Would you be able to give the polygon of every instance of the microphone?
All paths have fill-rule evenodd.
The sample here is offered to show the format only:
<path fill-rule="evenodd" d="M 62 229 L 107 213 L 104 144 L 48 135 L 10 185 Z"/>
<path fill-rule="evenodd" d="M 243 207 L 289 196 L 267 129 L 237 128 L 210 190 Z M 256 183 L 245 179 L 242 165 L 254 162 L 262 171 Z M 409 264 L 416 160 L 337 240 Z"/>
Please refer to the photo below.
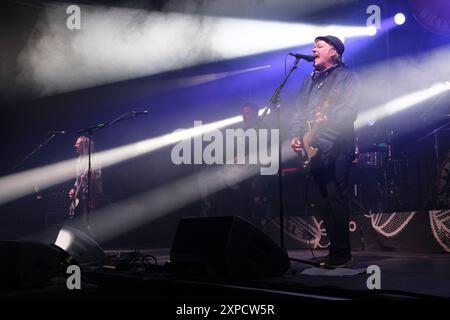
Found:
<path fill-rule="evenodd" d="M 48 131 L 48 134 L 61 134 L 63 135 L 67 132 L 63 131 Z"/>
<path fill-rule="evenodd" d="M 288 54 L 297 58 L 297 59 L 301 59 L 305 60 L 309 62 L 312 62 L 314 59 L 315 58 L 311 55 L 300 54 L 294 53 L 290 53 Z"/>
<path fill-rule="evenodd" d="M 133 116 L 135 117 L 139 115 L 148 115 L 148 111 L 146 110 L 142 110 L 144 111 L 132 111 Z"/>

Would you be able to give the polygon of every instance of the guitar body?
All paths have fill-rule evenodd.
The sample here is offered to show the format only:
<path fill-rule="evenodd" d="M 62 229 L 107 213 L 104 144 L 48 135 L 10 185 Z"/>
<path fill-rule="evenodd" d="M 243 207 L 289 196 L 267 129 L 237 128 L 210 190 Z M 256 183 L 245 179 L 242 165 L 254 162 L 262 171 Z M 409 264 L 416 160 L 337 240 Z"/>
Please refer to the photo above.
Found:
<path fill-rule="evenodd" d="M 318 148 L 314 147 L 314 141 L 317 134 L 318 128 L 319 130 L 320 123 L 313 121 L 307 121 L 309 131 L 303 135 L 303 150 L 302 154 L 303 162 L 303 168 L 309 171 L 310 167 L 311 161 L 318 153 Z M 328 96 L 323 102 L 320 106 L 316 107 L 315 110 L 319 110 L 326 118 L 326 113 L 331 105 L 332 101 L 334 101 L 339 94 L 339 90 L 333 89 Z"/>
<path fill-rule="evenodd" d="M 75 212 L 79 204 L 80 200 L 77 198 L 73 198 L 71 202 L 69 208 L 69 216 L 71 216 L 71 217 L 75 215 Z"/>
<path fill-rule="evenodd" d="M 75 191 L 70 203 L 69 208 L 69 216 L 72 217 L 76 215 L 78 210 L 79 215 L 80 214 L 82 210 L 86 210 L 87 205 L 83 205 L 82 204 L 83 208 L 81 208 L 80 203 L 81 202 L 79 193 L 80 189 L 80 187 L 78 187 Z M 90 201 L 88 202 L 89 206 L 89 209 L 93 209 L 97 207 L 99 203 L 98 199 L 98 195 L 96 196 L 90 196 Z"/>
<path fill-rule="evenodd" d="M 312 136 L 311 132 L 308 132 L 304 135 L 303 140 L 304 150 L 305 150 L 307 157 L 309 161 L 318 154 L 318 149 L 312 145 L 313 134 Z"/>
<path fill-rule="evenodd" d="M 69 206 L 69 216 L 71 217 L 75 216 L 76 211 L 78 206 L 80 202 L 79 195 L 79 191 L 80 187 L 77 187 L 74 193 Z"/>

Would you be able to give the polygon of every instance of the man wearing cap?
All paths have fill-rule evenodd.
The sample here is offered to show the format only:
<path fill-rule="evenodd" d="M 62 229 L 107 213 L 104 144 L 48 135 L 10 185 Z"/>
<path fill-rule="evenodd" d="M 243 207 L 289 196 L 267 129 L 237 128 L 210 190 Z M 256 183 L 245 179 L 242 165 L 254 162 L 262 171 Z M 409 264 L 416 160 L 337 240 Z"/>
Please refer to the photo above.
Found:
<path fill-rule="evenodd" d="M 350 211 L 347 197 L 349 193 L 348 182 L 351 163 L 354 158 L 355 144 L 354 122 L 356 119 L 359 88 L 359 83 L 355 74 L 347 69 L 343 62 L 342 58 L 345 48 L 341 40 L 334 36 L 322 36 L 316 38 L 312 50 L 314 71 L 302 84 L 298 101 L 291 125 L 291 146 L 295 152 L 302 152 L 309 142 L 317 151 L 316 155 L 308 159 L 310 171 L 324 201 L 319 207 L 324 219 L 327 234 L 330 240 L 329 255 L 319 261 L 323 267 L 352 267 L 353 263 L 348 227 Z"/>

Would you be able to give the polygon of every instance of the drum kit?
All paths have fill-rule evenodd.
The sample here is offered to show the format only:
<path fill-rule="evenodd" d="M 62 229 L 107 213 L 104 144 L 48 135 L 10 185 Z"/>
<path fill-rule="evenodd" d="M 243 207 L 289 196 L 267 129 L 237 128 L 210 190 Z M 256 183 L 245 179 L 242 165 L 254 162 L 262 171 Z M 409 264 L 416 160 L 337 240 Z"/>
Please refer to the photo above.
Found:
<path fill-rule="evenodd" d="M 361 149 L 359 143 L 359 139 L 356 140 L 355 157 L 351 182 L 353 185 L 353 201 L 360 210 L 367 212 L 377 212 L 398 211 L 407 210 L 408 205 L 404 200 L 402 195 L 408 184 L 408 159 L 404 158 L 394 158 L 392 151 L 392 139 L 394 132 L 389 130 L 386 135 L 386 140 L 381 142 L 374 143 Z"/>
<path fill-rule="evenodd" d="M 395 133 L 391 130 L 377 136 L 377 142 L 367 145 L 356 140 L 356 151 L 351 181 L 354 190 L 352 199 L 360 211 L 371 212 L 396 212 L 422 209 L 431 210 L 450 209 L 450 138 L 450 121 L 433 130 L 418 140 L 415 145 L 423 143 L 430 152 L 426 156 L 430 158 L 426 166 L 420 169 L 426 178 L 421 177 L 416 181 L 408 181 L 408 175 L 412 179 L 417 179 L 417 163 L 403 156 L 399 156 L 400 152 L 393 152 L 393 137 Z"/>

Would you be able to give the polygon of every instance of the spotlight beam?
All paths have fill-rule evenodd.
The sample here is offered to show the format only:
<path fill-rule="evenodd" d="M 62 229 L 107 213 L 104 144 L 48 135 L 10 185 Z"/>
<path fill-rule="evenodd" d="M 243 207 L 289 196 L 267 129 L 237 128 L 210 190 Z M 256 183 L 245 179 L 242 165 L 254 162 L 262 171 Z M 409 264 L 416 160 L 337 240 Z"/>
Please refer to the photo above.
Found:
<path fill-rule="evenodd" d="M 94 156 L 94 161 L 104 168 L 157 150 L 164 147 L 186 139 L 190 139 L 203 134 L 238 123 L 242 121 L 242 116 L 235 116 L 229 118 L 187 129 L 180 130 L 157 137 L 144 140 L 120 147 L 96 153 Z M 77 159 L 73 159 L 64 161 L 54 164 L 6 176 L 0 178 L 0 204 L 8 202 L 34 192 L 38 185 L 41 190 L 63 182 L 74 177 L 74 168 L 76 167 Z"/>
<path fill-rule="evenodd" d="M 256 67 L 233 71 L 229 71 L 217 73 L 206 74 L 175 80 L 175 87 L 187 87 L 192 86 L 199 85 L 210 82 L 219 80 L 224 78 L 233 76 L 238 75 L 249 72 L 256 71 L 263 69 L 270 68 L 270 65 L 266 65 L 262 66 Z M 173 90 L 173 84 L 171 84 Z"/>
<path fill-rule="evenodd" d="M 449 81 L 450 65 L 443 62 L 450 60 L 450 46 L 446 45 L 441 47 L 418 54 L 402 56 L 362 68 L 359 72 L 361 83 L 361 108 L 368 107 L 368 111 L 361 110 L 355 126 L 359 128 L 363 127 L 367 122 L 383 118 L 396 113 L 428 99 L 436 95 L 447 90 Z"/>
<path fill-rule="evenodd" d="M 61 19 L 64 5 L 48 8 L 36 26 L 37 31 L 31 35 L 27 45 L 18 57 L 20 78 L 16 81 L 27 89 L 32 88 L 41 96 L 59 93 L 152 75 L 202 64 L 304 45 L 312 42 L 315 36 L 322 34 L 335 34 L 347 38 L 367 35 L 367 27 L 330 26 L 218 17 L 176 13 L 151 12 L 118 8 L 83 7 L 83 16 L 81 29 L 68 36 L 66 28 L 60 26 L 65 24 Z"/>
<path fill-rule="evenodd" d="M 355 124 L 355 128 L 359 129 L 365 126 L 372 121 L 377 121 L 384 118 L 409 108 L 420 103 L 425 101 L 446 91 L 450 90 L 450 82 L 449 81 L 445 82 L 440 82 L 435 84 L 430 87 L 404 95 L 388 102 L 378 107 L 372 109 L 368 111 L 361 113 L 358 117 Z"/>
<path fill-rule="evenodd" d="M 164 215 L 179 209 L 204 197 L 215 193 L 226 188 L 237 184 L 259 173 L 259 169 L 255 166 L 229 165 L 222 165 L 222 166 L 206 169 L 197 174 L 192 175 L 141 194 L 123 202 L 118 205 L 105 208 L 94 215 L 91 220 L 97 241 L 102 242 L 107 241 L 115 237 L 132 230 L 137 227 L 150 222 Z M 283 148 L 284 159 L 289 160 L 297 156 L 287 143 Z"/>

